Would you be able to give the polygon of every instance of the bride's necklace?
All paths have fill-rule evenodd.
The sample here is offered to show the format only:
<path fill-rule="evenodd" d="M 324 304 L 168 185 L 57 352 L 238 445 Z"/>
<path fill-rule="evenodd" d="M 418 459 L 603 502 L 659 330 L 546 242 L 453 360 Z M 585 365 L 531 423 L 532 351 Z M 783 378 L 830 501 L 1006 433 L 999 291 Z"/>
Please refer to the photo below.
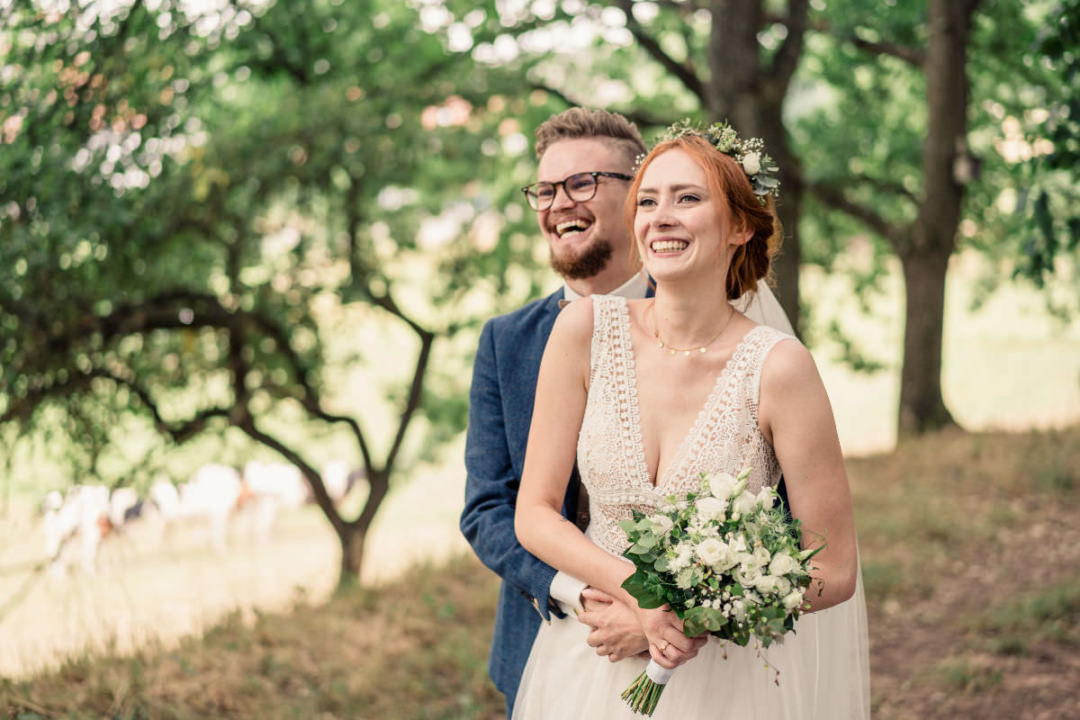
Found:
<path fill-rule="evenodd" d="M 655 301 L 649 307 L 653 314 L 654 336 L 658 343 L 658 347 L 662 350 L 666 350 L 671 355 L 675 355 L 682 352 L 687 358 L 694 352 L 706 353 L 708 347 L 720 337 L 730 323 L 735 313 L 732 311 L 717 333 L 704 343 L 700 345 L 688 348 L 679 348 L 665 342 L 661 337 L 659 331 L 659 326 L 655 314 Z"/>

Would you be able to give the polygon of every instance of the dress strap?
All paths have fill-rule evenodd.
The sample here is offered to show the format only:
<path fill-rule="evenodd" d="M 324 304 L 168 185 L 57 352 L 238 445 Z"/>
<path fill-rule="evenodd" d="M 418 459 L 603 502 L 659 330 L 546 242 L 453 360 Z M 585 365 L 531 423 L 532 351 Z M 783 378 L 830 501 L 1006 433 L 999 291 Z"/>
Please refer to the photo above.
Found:
<path fill-rule="evenodd" d="M 799 341 L 794 336 L 764 325 L 754 329 L 754 334 L 747 344 L 746 367 L 749 372 L 749 381 L 747 388 L 749 394 L 748 398 L 752 404 L 754 420 L 757 420 L 757 409 L 760 397 L 760 380 L 764 362 L 773 348 L 780 342 L 786 340 L 792 340 Z"/>

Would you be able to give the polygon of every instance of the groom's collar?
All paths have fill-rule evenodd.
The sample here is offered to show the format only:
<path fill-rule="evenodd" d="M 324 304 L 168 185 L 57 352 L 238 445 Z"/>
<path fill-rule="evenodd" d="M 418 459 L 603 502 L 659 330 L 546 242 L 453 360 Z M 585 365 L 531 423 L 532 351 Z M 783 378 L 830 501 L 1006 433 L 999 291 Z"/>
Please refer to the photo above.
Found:
<path fill-rule="evenodd" d="M 649 277 L 643 270 L 634 275 L 623 284 L 606 295 L 619 296 L 629 299 L 639 299 L 647 296 L 649 288 Z M 568 285 L 563 285 L 564 299 L 559 303 L 563 307 L 571 301 L 583 296 Z"/>

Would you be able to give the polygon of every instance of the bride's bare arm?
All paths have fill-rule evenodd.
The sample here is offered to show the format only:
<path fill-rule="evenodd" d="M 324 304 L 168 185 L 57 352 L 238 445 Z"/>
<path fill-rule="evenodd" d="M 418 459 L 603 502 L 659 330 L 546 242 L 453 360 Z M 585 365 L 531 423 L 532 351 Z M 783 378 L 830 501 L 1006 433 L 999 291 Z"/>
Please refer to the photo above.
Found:
<path fill-rule="evenodd" d="M 515 530 L 523 546 L 546 563 L 614 596 L 624 597 L 620 584 L 632 571 L 632 566 L 610 555 L 590 542 L 578 528 L 560 513 L 574 464 L 578 435 L 584 414 L 588 384 L 593 323 L 593 302 L 590 297 L 574 302 L 560 313 L 548 341 L 540 368 L 521 485 L 518 492 L 515 516 Z"/>
<path fill-rule="evenodd" d="M 850 491 L 831 406 L 822 381 L 809 351 L 799 343 L 785 341 L 778 344 L 767 357 L 762 370 L 759 401 L 759 423 L 765 438 L 772 444 L 784 475 L 792 515 L 802 522 L 804 547 L 813 547 L 825 542 L 825 549 L 814 557 L 814 581 L 806 596 L 813 610 L 821 610 L 844 601 L 854 592 L 857 569 L 857 557 Z"/>
<path fill-rule="evenodd" d="M 561 514 L 561 510 L 575 459 L 578 439 L 586 404 L 593 325 L 593 300 L 588 298 L 574 302 L 561 312 L 554 326 L 541 363 L 522 479 L 518 494 L 515 515 L 515 530 L 521 544 L 533 554 L 556 569 L 566 572 L 634 608 L 651 642 L 678 647 L 660 662 L 667 667 L 686 661 L 682 651 L 695 654 L 699 645 L 681 634 L 681 624 L 673 613 L 641 610 L 634 599 L 620 585 L 634 571 L 631 564 L 602 550 Z"/>

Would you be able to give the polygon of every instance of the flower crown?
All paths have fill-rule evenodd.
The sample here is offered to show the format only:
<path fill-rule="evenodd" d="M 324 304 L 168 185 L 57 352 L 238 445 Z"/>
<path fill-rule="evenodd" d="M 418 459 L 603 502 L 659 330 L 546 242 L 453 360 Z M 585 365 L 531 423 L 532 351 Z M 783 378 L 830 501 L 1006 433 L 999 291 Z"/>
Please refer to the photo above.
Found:
<path fill-rule="evenodd" d="M 704 127 L 697 125 L 687 118 L 673 124 L 657 139 L 657 144 L 691 135 L 703 138 L 720 152 L 729 156 L 736 160 L 747 176 L 755 194 L 763 206 L 766 202 L 767 196 L 772 195 L 774 199 L 778 198 L 780 181 L 772 174 L 779 170 L 770 156 L 764 153 L 764 142 L 759 138 L 740 139 L 735 129 L 726 122 L 719 122 Z M 646 156 L 638 155 L 634 170 L 635 174 L 639 169 Z"/>

